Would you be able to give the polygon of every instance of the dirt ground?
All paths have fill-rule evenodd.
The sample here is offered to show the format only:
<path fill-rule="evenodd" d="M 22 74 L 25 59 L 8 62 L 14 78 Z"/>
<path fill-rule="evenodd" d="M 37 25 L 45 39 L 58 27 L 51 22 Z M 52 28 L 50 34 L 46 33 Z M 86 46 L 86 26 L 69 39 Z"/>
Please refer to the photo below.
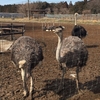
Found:
<path fill-rule="evenodd" d="M 80 73 L 79 72 L 80 88 L 82 89 L 82 93 L 78 94 L 77 95 L 75 81 L 70 75 L 74 70 L 74 68 L 69 69 L 66 73 L 65 77 L 64 78 L 64 84 L 59 92 L 57 92 L 58 86 L 59 88 L 59 83 L 61 82 L 61 78 L 62 72 L 59 67 L 55 57 L 55 53 L 57 42 L 57 36 L 52 32 L 46 32 L 42 30 L 42 25 L 44 24 L 38 23 L 25 23 L 26 29 L 25 35 L 27 35 L 33 37 L 38 41 L 40 42 L 43 48 L 43 51 L 44 59 L 42 64 L 35 67 L 32 72 L 34 77 L 34 81 L 35 91 L 33 95 L 34 99 L 32 100 L 100 100 L 100 25 L 87 25 L 83 24 L 83 25 L 86 29 L 88 32 L 88 33 L 87 37 L 83 39 L 83 40 L 87 47 L 89 53 L 89 57 L 87 63 L 87 65 L 83 67 Z M 4 54 L 0 54 L 0 100 L 30 100 L 29 97 L 25 98 L 23 98 L 23 90 L 21 77 L 20 72 L 20 70 L 14 66 L 11 62 L 10 57 L 10 53 L 6 53 Z M 66 27 L 64 31 L 63 30 L 64 36 L 65 37 L 66 37 L 70 35 L 73 25 L 74 24 L 57 24 L 57 23 L 54 25 L 63 25 Z M 28 88 L 29 86 L 29 80 L 28 82 Z M 17 38 L 18 38 L 18 36 L 14 37 Z"/>

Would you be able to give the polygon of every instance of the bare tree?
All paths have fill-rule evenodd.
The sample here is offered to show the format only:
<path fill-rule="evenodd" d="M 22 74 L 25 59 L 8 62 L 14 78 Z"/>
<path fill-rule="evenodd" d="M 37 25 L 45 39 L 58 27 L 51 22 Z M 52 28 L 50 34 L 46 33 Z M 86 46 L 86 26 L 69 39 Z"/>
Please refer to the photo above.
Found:
<path fill-rule="evenodd" d="M 87 8 L 91 10 L 91 13 L 100 13 L 100 0 L 90 0 L 87 4 Z"/>
<path fill-rule="evenodd" d="M 19 4 L 18 7 L 17 12 L 20 13 L 24 13 L 27 17 L 28 15 L 28 4 L 26 3 L 24 4 Z M 32 3 L 29 4 L 30 10 L 32 9 Z"/>

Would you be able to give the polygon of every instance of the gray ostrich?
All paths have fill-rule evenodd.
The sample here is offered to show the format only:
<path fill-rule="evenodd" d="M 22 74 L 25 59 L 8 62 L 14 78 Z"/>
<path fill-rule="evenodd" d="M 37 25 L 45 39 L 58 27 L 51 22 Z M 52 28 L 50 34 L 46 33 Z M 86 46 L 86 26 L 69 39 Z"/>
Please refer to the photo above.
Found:
<path fill-rule="evenodd" d="M 11 47 L 11 59 L 14 63 L 15 65 L 21 69 L 21 74 L 23 82 L 23 86 L 24 92 L 23 91 L 24 97 L 28 96 L 28 89 L 26 84 L 26 80 L 29 76 L 30 78 L 30 94 L 32 97 L 32 91 L 34 90 L 33 79 L 32 74 L 31 72 L 34 67 L 40 62 L 43 60 L 43 55 L 42 50 L 40 46 L 36 40 L 28 36 L 22 36 L 20 37 L 15 41 Z"/>
<path fill-rule="evenodd" d="M 63 72 L 62 76 L 62 80 L 63 82 L 65 71 L 66 73 L 66 68 L 69 68 L 76 67 L 76 74 L 72 74 L 72 75 L 75 79 L 76 81 L 76 85 L 78 93 L 79 93 L 79 77 L 78 72 L 79 74 L 80 68 L 82 68 L 85 64 L 86 66 L 86 64 L 88 57 L 88 52 L 85 45 L 84 44 L 80 38 L 75 36 L 70 36 L 66 38 L 63 40 L 63 38 L 62 29 L 57 29 L 59 28 L 55 29 L 54 34 L 55 32 L 58 38 L 58 43 L 56 53 L 56 59 L 58 62 Z"/>
<path fill-rule="evenodd" d="M 75 25 L 72 30 L 71 34 L 73 35 L 71 36 L 77 36 L 82 39 L 82 38 L 86 37 L 87 33 L 86 29 L 82 26 L 81 25 L 77 25 L 77 16 L 80 14 L 76 13 L 74 14 L 75 20 Z"/>

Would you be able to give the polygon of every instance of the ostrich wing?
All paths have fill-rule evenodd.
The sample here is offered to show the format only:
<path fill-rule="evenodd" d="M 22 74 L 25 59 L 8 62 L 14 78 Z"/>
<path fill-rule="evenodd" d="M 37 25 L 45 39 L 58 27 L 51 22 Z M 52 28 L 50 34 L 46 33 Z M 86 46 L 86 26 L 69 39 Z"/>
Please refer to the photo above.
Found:
<path fill-rule="evenodd" d="M 88 52 L 84 44 L 80 38 L 73 36 L 69 36 L 69 37 L 64 39 L 62 43 L 60 54 L 60 58 L 61 56 L 60 61 L 62 63 L 66 63 L 66 65 L 70 67 L 80 65 L 81 66 L 85 65 L 87 60 Z"/>
<path fill-rule="evenodd" d="M 79 25 L 75 25 L 73 29 L 71 34 L 73 35 L 71 36 L 77 36 L 81 38 L 85 37 L 87 34 L 87 32 L 84 27 L 83 27 Z"/>
<path fill-rule="evenodd" d="M 35 65 L 36 64 L 43 59 L 42 50 L 39 45 L 36 41 L 36 40 L 33 39 L 33 38 L 26 36 L 22 36 L 24 37 L 21 37 L 15 41 L 15 42 L 12 47 L 12 53 L 13 51 L 12 55 L 12 59 L 16 65 L 18 61 L 19 62 L 21 60 L 25 60 L 30 63 L 30 62 L 35 64 L 34 65 L 33 68 Z"/>

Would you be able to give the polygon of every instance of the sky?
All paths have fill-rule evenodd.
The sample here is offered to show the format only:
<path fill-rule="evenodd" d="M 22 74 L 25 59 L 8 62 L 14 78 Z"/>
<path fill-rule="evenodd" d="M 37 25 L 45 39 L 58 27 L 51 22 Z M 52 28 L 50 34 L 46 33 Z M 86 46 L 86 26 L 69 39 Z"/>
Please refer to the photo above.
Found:
<path fill-rule="evenodd" d="M 28 0 L 4 0 L 0 0 L 0 5 L 4 5 L 13 4 L 23 4 L 27 2 Z M 30 0 L 28 1 L 33 2 L 39 1 L 44 2 L 45 1 L 49 3 L 57 3 L 63 1 L 67 1 L 68 4 L 70 1 L 72 1 L 73 4 L 78 1 L 85 1 L 83 0 Z"/>

